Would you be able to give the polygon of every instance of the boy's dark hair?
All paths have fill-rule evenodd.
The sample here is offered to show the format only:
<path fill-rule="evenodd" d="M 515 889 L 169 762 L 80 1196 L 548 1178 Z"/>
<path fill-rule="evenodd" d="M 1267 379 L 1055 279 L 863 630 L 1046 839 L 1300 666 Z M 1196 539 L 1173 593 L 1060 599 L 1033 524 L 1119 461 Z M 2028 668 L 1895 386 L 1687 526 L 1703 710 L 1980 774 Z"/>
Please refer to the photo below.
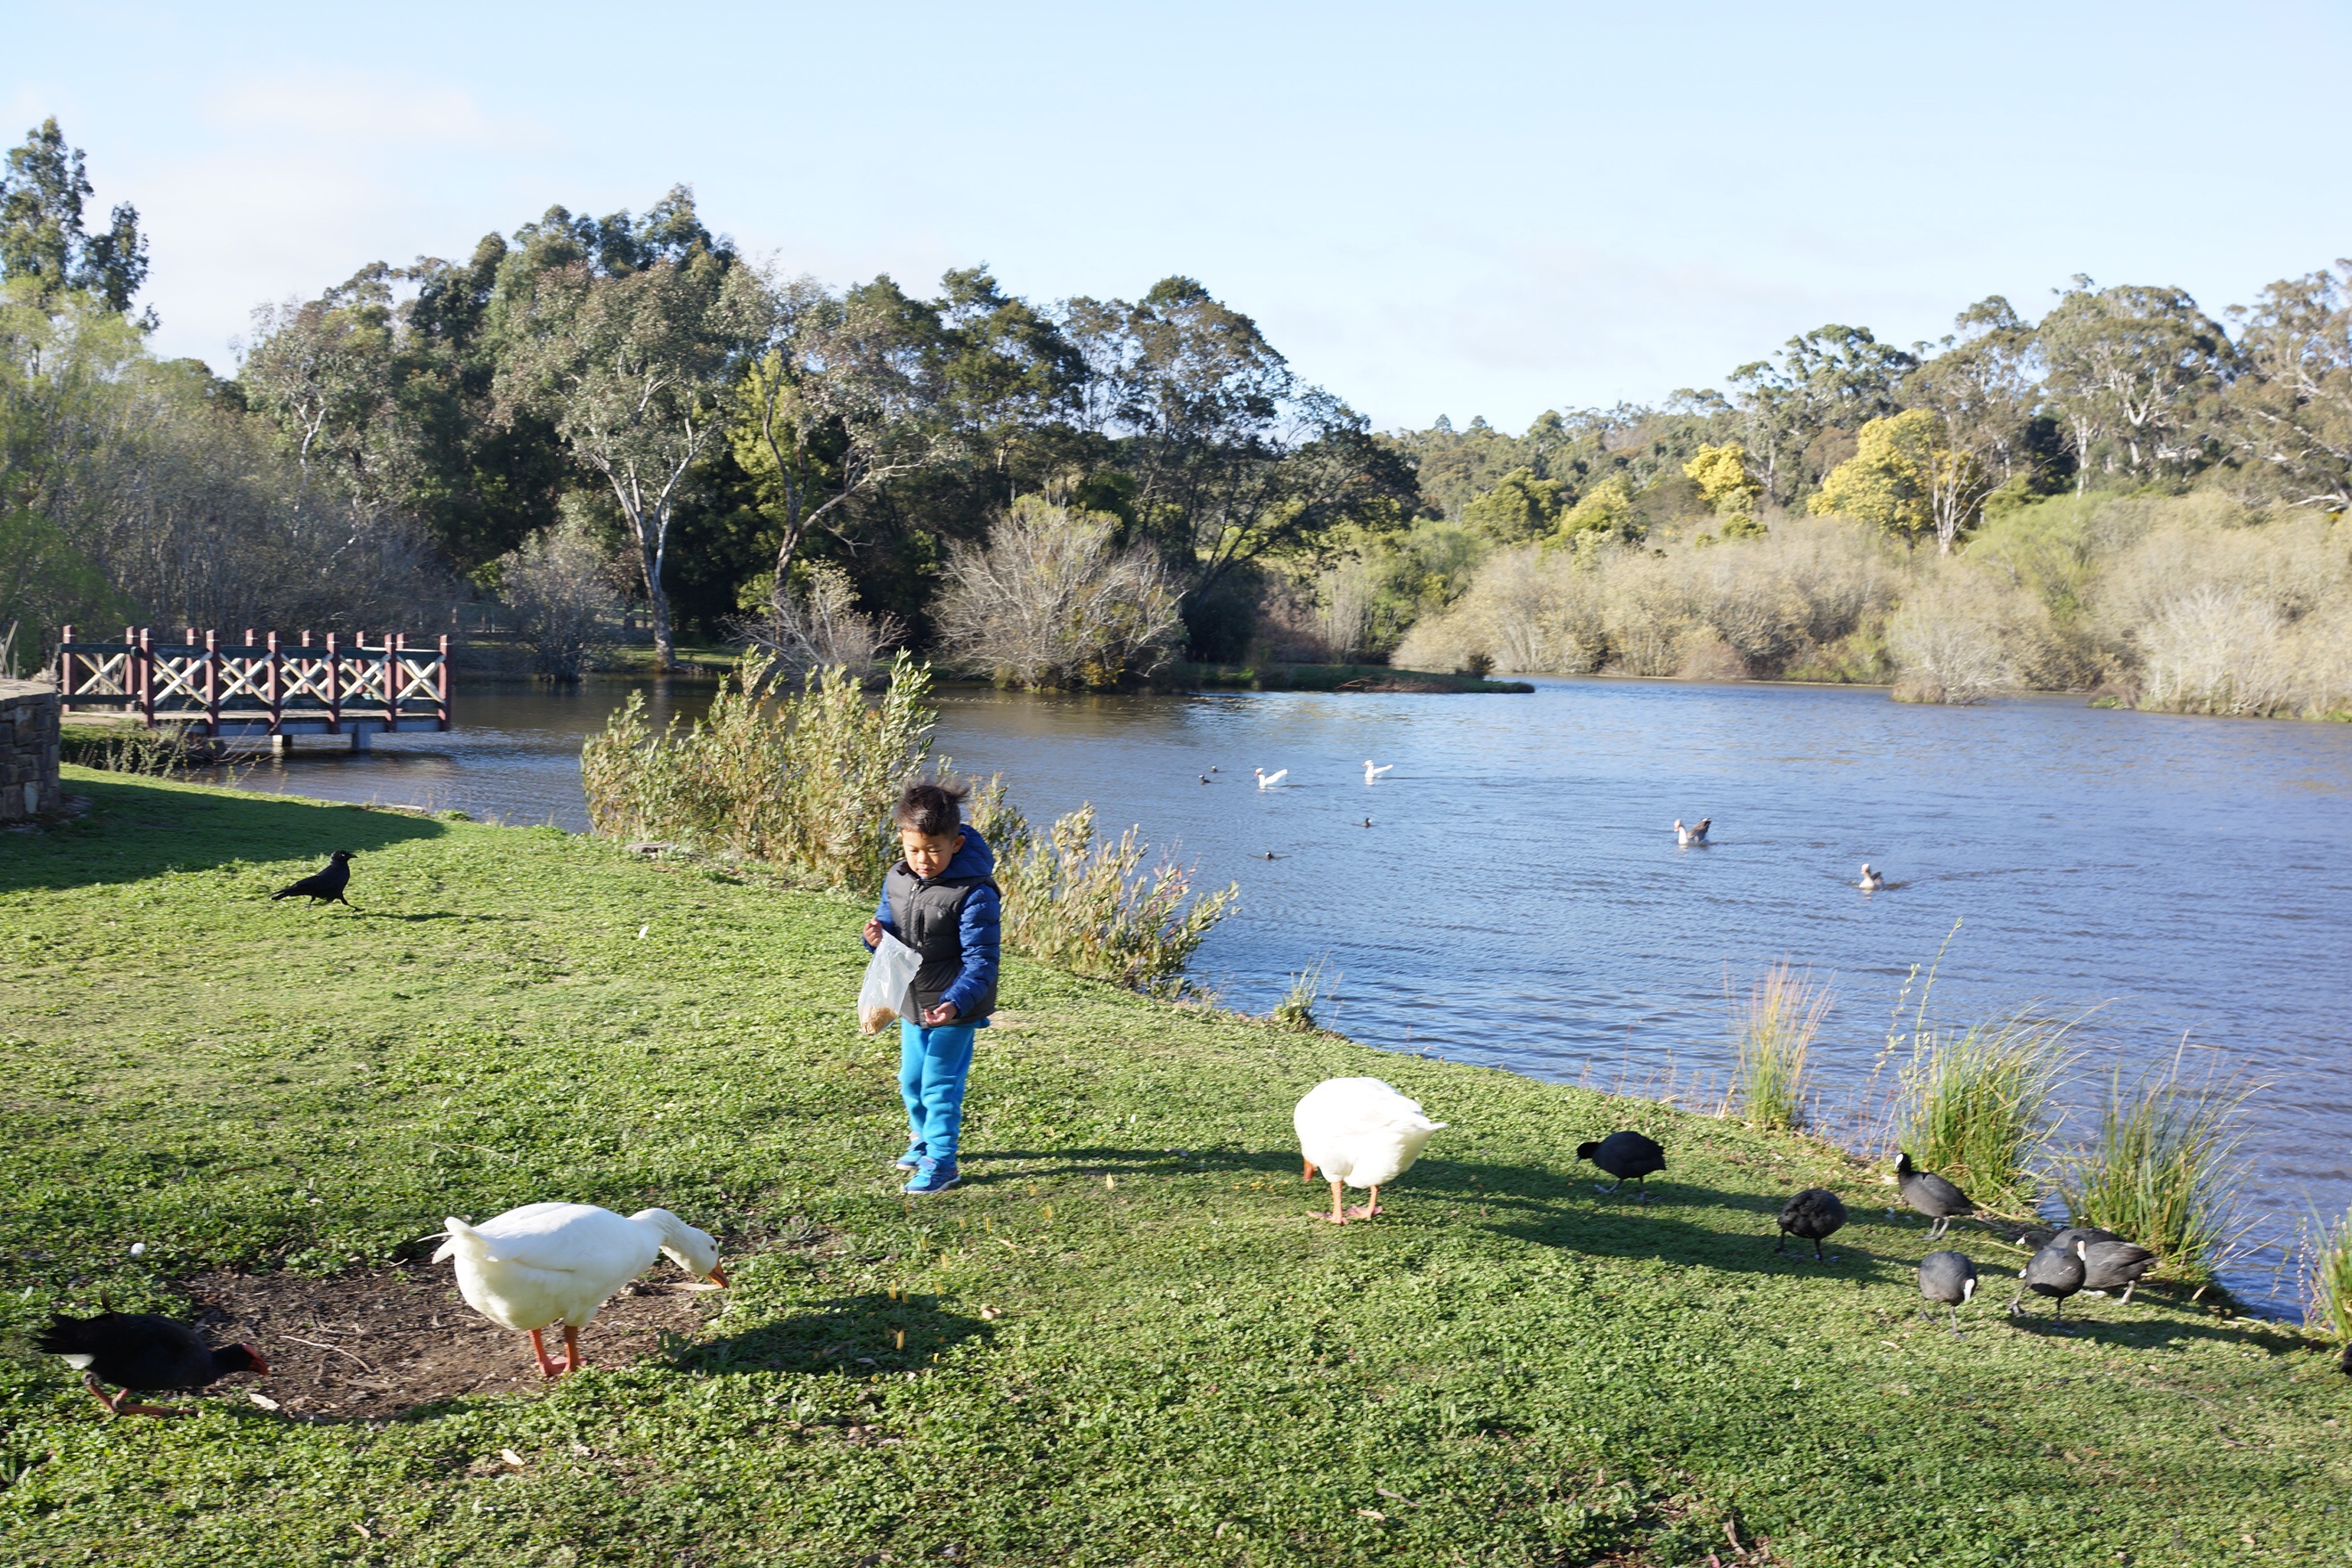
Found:
<path fill-rule="evenodd" d="M 968 783 L 940 780 L 913 784 L 903 792 L 893 814 L 894 824 L 900 828 L 911 828 L 928 837 L 941 837 L 961 829 L 961 802 L 971 792 Z"/>

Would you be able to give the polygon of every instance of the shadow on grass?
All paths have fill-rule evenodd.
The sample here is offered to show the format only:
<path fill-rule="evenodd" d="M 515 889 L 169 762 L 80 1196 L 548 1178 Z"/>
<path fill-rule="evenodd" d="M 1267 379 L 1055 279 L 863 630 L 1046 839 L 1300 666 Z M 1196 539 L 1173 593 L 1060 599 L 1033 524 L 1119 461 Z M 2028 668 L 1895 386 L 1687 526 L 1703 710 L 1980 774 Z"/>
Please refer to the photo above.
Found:
<path fill-rule="evenodd" d="M 992 1326 L 980 1319 L 941 1309 L 936 1296 L 909 1293 L 895 1300 L 887 1294 L 866 1293 L 814 1303 L 778 1321 L 730 1335 L 679 1344 L 668 1356 L 669 1363 L 687 1372 L 709 1373 L 772 1371 L 836 1373 L 863 1379 L 914 1370 L 930 1363 L 939 1353 L 968 1339 L 991 1337 Z"/>
<path fill-rule="evenodd" d="M 1605 1194 L 1585 1174 L 1486 1163 L 1424 1158 L 1383 1194 L 1450 1204 L 1471 1212 L 1486 1230 L 1524 1242 L 1597 1256 L 1640 1258 L 1719 1270 L 1775 1274 L 1822 1271 L 1878 1282 L 1912 1281 L 1918 1258 L 1889 1253 L 1897 1233 L 1875 1234 L 1874 1221 L 1859 1218 L 1825 1243 L 1823 1259 L 1816 1261 L 1811 1242 L 1790 1238 L 1787 1252 L 1776 1252 L 1778 1215 L 1789 1194 L 1725 1191 L 1653 1176 L 1643 1202 L 1633 1185 Z M 1073 1148 L 978 1151 L 961 1155 L 971 1184 L 985 1189 L 992 1181 L 979 1171 L 993 1161 L 1022 1166 L 1018 1177 L 1118 1173 L 1204 1174 L 1297 1184 L 1310 1198 L 1326 1191 L 1320 1181 L 1302 1183 L 1299 1155 L 1285 1150 L 1184 1150 L 1085 1146 Z"/>
<path fill-rule="evenodd" d="M 90 801 L 87 815 L 12 840 L 7 856 L 0 857 L 0 892 L 54 889 L 140 880 L 165 872 L 205 869 L 231 862 L 324 861 L 334 849 L 348 849 L 362 857 L 401 842 L 441 837 L 446 829 L 439 823 L 402 814 L 275 795 L 252 795 L 77 771 L 66 779 L 66 794 Z M 363 892 L 363 859 L 355 868 L 355 889 Z"/>

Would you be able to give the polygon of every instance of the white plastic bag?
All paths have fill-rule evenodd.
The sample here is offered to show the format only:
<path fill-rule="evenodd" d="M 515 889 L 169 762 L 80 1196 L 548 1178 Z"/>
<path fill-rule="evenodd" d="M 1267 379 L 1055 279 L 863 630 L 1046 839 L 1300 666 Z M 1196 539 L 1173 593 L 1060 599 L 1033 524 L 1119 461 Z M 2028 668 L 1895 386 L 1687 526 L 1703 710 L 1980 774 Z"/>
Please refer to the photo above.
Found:
<path fill-rule="evenodd" d="M 911 1005 L 910 990 L 921 960 L 918 952 L 886 931 L 866 970 L 858 1003 L 860 1032 L 871 1036 L 909 1012 Z"/>

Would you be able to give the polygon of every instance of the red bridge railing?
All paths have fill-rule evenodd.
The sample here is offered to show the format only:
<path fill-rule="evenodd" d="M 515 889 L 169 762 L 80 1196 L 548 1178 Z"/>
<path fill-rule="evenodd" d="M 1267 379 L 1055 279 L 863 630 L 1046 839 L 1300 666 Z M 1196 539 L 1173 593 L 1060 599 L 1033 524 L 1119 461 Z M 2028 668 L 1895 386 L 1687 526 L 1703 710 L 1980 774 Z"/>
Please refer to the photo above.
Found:
<path fill-rule="evenodd" d="M 180 642 L 161 642 L 150 629 L 126 627 L 121 642 L 79 642 L 72 626 L 63 627 L 58 666 L 63 707 L 131 710 L 150 725 L 205 726 L 206 734 L 446 731 L 451 727 L 451 681 L 448 636 L 438 637 L 437 646 L 411 648 L 404 635 L 389 636 L 372 647 L 362 632 L 344 640 L 331 632 L 317 645 L 307 630 L 289 645 L 275 631 L 260 637 L 248 628 L 242 645 L 223 645 L 216 632 L 188 629 Z"/>

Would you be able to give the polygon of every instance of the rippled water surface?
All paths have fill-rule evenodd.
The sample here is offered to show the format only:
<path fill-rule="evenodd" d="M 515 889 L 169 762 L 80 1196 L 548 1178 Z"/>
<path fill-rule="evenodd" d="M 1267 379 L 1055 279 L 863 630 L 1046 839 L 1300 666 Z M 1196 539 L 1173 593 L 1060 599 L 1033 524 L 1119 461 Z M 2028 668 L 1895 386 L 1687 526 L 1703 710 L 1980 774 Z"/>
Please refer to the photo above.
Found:
<path fill-rule="evenodd" d="M 1270 1006 L 1292 973 L 1322 961 L 1338 978 L 1328 1021 L 1365 1041 L 1563 1078 L 1664 1086 L 1670 1067 L 1686 1100 L 1720 1089 L 1730 993 L 1782 958 L 1834 979 L 1838 1000 L 1817 1050 L 1835 1118 L 1851 1119 L 1913 964 L 1930 964 L 1958 921 L 1933 992 L 1931 1017 L 1960 1023 L 2030 1001 L 2065 1012 L 2093 1006 L 2085 1044 L 2134 1068 L 2191 1043 L 2225 1067 L 2273 1081 L 2258 1101 L 2256 1205 L 2270 1234 L 2352 1203 L 2352 726 L 2163 717 L 2038 699 L 1964 710 L 1893 704 L 1879 691 L 1588 680 L 1542 682 L 1534 696 L 1225 695 L 1081 700 L 949 693 L 940 744 L 964 770 L 1000 771 L 1034 820 L 1091 800 L 1112 831 L 1131 821 L 1244 896 L 1194 965 L 1235 1006 Z M 254 769 L 246 785 L 584 826 L 576 752 L 626 688 L 596 684 L 564 695 L 522 688 L 463 692 L 458 732 L 382 742 L 373 756 L 307 755 Z M 2232 1283 L 2277 1306 L 2293 1294 L 2269 1257 L 2242 1264 Z M 1711 847 L 1678 850 L 1670 823 L 1712 816 Z M 1895 883 L 1873 895 L 1852 886 L 1865 858 Z M 1280 788 L 1255 788 L 1255 767 L 1289 772 Z M 1368 788 L 1366 757 L 1394 767 Z"/>

